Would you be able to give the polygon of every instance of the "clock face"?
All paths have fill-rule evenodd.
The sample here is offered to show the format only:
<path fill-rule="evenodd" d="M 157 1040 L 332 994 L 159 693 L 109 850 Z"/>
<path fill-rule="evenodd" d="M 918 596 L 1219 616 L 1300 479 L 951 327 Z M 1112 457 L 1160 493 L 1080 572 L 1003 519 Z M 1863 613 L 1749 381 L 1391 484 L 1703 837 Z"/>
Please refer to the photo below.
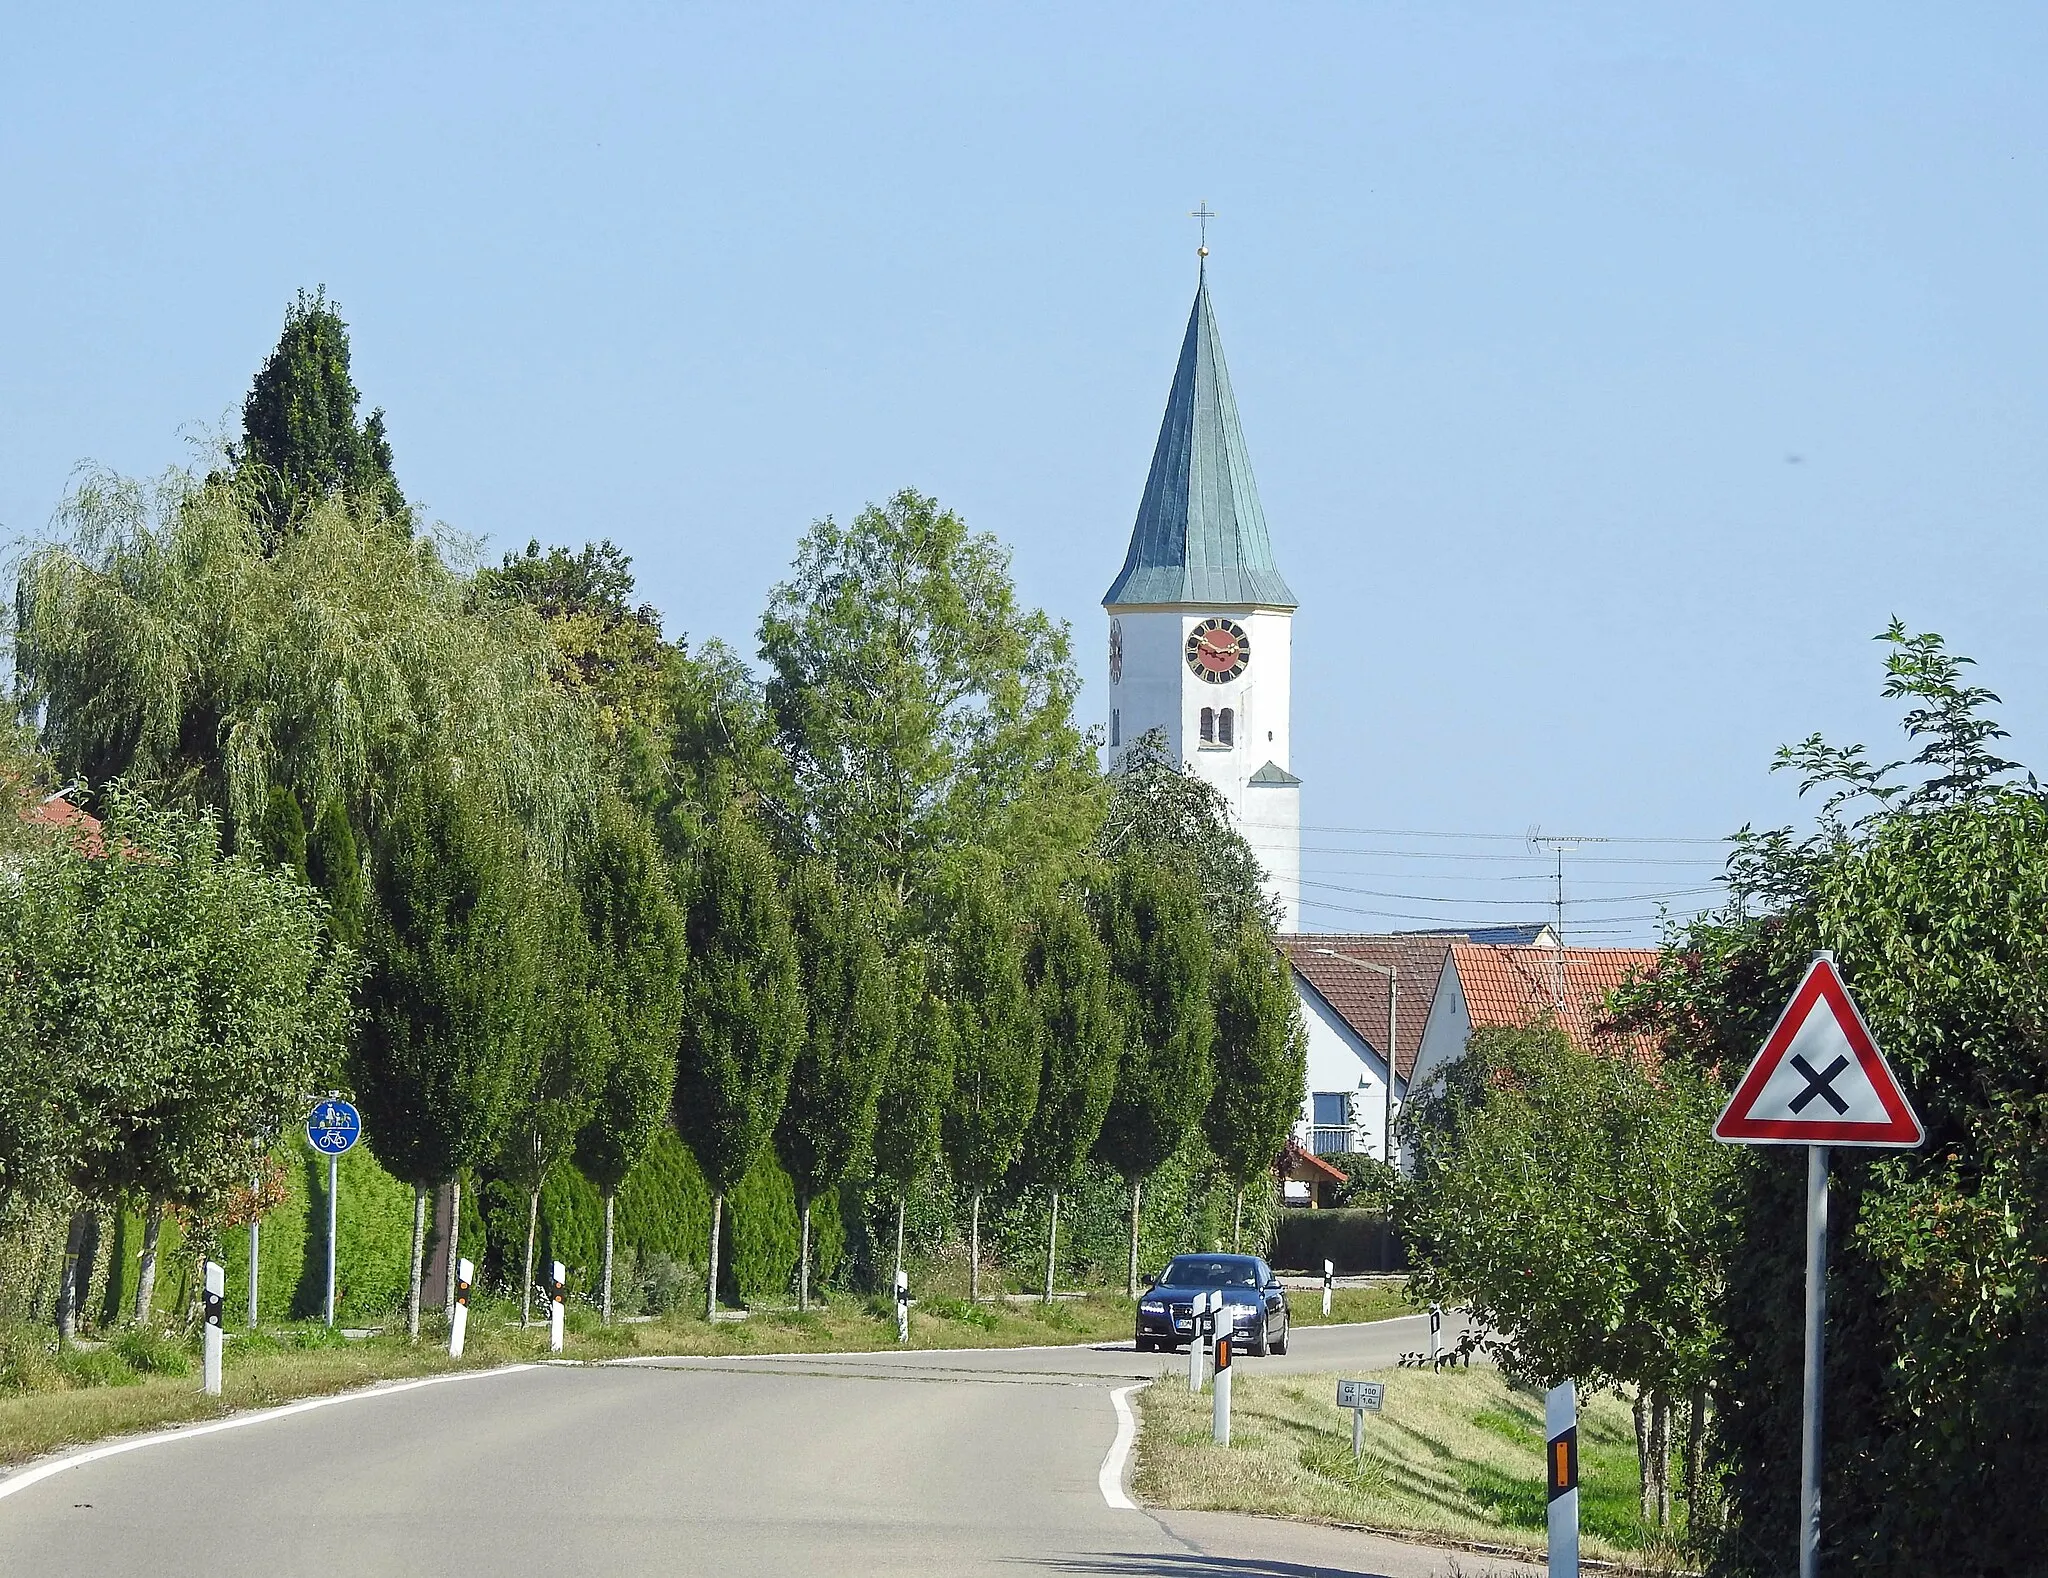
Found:
<path fill-rule="evenodd" d="M 1228 619 L 1213 617 L 1199 622 L 1188 637 L 1185 646 L 1186 660 L 1191 671 L 1208 683 L 1220 684 L 1238 678 L 1248 665 L 1250 653 L 1248 636 L 1241 626 Z"/>
<path fill-rule="evenodd" d="M 1109 671 L 1112 684 L 1120 684 L 1123 664 L 1123 634 L 1120 619 L 1112 618 L 1109 631 Z"/>

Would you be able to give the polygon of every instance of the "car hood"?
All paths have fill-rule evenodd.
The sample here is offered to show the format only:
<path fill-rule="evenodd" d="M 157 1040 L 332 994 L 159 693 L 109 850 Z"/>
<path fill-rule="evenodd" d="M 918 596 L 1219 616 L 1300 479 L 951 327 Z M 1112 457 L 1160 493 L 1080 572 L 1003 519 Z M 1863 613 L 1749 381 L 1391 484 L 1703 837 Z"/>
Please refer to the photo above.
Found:
<path fill-rule="evenodd" d="M 1192 1299 L 1197 1294 L 1220 1292 L 1226 1304 L 1259 1304 L 1261 1300 L 1258 1290 L 1239 1287 L 1218 1289 L 1211 1287 L 1178 1286 L 1161 1284 L 1140 1295 L 1142 1299 L 1173 1302 Z"/>

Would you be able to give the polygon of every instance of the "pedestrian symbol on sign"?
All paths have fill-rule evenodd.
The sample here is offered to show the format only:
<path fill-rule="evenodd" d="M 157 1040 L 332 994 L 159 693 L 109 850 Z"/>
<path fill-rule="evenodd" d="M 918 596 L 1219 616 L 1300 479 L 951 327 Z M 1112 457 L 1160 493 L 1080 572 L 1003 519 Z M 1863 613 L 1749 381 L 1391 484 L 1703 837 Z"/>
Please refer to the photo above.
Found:
<path fill-rule="evenodd" d="M 309 1143 L 323 1154 L 338 1156 L 350 1150 L 360 1140 L 362 1126 L 359 1112 L 350 1102 L 337 1098 L 328 1098 L 320 1102 L 307 1119 L 306 1130 Z"/>

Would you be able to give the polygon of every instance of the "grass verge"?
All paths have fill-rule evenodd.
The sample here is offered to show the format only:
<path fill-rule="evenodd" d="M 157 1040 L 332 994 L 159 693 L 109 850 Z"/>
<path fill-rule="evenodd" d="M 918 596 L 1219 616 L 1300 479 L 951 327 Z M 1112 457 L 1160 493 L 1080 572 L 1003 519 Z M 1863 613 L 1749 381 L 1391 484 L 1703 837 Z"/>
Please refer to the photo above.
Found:
<path fill-rule="evenodd" d="M 1422 1309 L 1408 1300 L 1404 1286 L 1387 1285 L 1361 1288 L 1342 1288 L 1333 1290 L 1331 1314 L 1326 1318 L 1321 1314 L 1321 1294 L 1319 1290 L 1307 1291 L 1289 1290 L 1287 1295 L 1291 1320 L 1297 1326 L 1366 1322 L 1422 1313 Z"/>
<path fill-rule="evenodd" d="M 1384 1413 L 1367 1416 L 1363 1462 L 1353 1463 L 1350 1413 L 1335 1407 L 1336 1374 L 1261 1375 L 1253 1363 L 1235 1371 L 1231 1446 L 1211 1442 L 1211 1398 L 1165 1379 L 1143 1391 L 1134 1489 L 1143 1500 L 1168 1508 L 1262 1513 L 1540 1552 L 1546 1528 L 1542 1395 L 1510 1384 L 1492 1368 L 1372 1371 L 1387 1387 Z M 1579 1425 L 1583 1552 L 1651 1572 L 1679 1571 L 1671 1542 L 1640 1521 L 1633 1427 L 1628 1405 L 1609 1393 L 1583 1406 Z"/>
<path fill-rule="evenodd" d="M 223 1395 L 216 1399 L 199 1394 L 197 1346 L 142 1332 L 122 1332 L 104 1347 L 54 1354 L 45 1332 L 12 1328 L 0 1333 L 0 1466 L 11 1466 L 71 1445 L 389 1381 L 548 1357 L 546 1323 L 519 1328 L 516 1305 L 473 1307 L 464 1359 L 448 1358 L 444 1327 L 415 1344 L 388 1333 L 350 1342 L 318 1325 L 272 1327 L 257 1333 L 231 1332 L 224 1359 Z M 762 1353 L 884 1350 L 897 1347 L 893 1304 L 839 1297 L 808 1312 L 770 1311 L 712 1325 L 687 1315 L 603 1328 L 590 1310 L 570 1308 L 563 1358 L 599 1361 L 631 1354 L 729 1356 Z M 911 1346 L 926 1349 L 1007 1347 L 1129 1339 L 1133 1313 L 1130 1300 L 1106 1294 L 1041 1306 L 940 1301 L 913 1310 Z"/>

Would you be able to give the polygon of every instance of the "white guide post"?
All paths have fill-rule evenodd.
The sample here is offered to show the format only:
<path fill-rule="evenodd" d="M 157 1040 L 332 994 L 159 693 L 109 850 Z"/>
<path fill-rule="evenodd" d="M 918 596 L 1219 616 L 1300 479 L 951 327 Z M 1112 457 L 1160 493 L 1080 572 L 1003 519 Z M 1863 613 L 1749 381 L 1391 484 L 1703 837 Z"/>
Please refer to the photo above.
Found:
<path fill-rule="evenodd" d="M 909 1340 L 909 1318 L 910 1296 L 906 1271 L 900 1269 L 896 1272 L 895 1285 L 895 1296 L 898 1342 L 906 1345 Z"/>
<path fill-rule="evenodd" d="M 208 1259 L 204 1266 L 203 1393 L 209 1396 L 220 1396 L 222 1389 L 223 1306 L 225 1283 L 225 1267 Z"/>
<path fill-rule="evenodd" d="M 1230 1441 L 1232 1335 L 1227 1331 L 1219 1331 L 1216 1338 L 1215 1351 L 1214 1393 L 1212 1409 L 1212 1437 L 1216 1444 L 1228 1446 Z"/>
<path fill-rule="evenodd" d="M 1209 1340 L 1211 1331 L 1208 1314 L 1208 1294 L 1204 1292 L 1195 1294 L 1191 1306 L 1193 1323 L 1188 1352 L 1188 1386 L 1191 1393 L 1200 1393 L 1204 1384 L 1204 1350 Z"/>
<path fill-rule="evenodd" d="M 562 1353 L 564 1344 L 565 1266 L 561 1261 L 552 1261 L 551 1266 L 550 1295 L 550 1352 Z"/>
<path fill-rule="evenodd" d="M 1580 1572 L 1577 1416 L 1575 1383 L 1569 1379 L 1549 1391 L 1546 1402 L 1546 1460 L 1548 1540 L 1548 1572 L 1551 1578 L 1577 1578 Z"/>
<path fill-rule="evenodd" d="M 1440 1368 L 1441 1360 L 1441 1342 L 1442 1312 L 1440 1306 L 1432 1305 L 1429 1312 L 1429 1356 L 1432 1369 Z"/>
<path fill-rule="evenodd" d="M 1325 1259 L 1323 1263 L 1322 1313 L 1325 1318 L 1331 1315 L 1334 1281 L 1334 1266 L 1331 1260 Z"/>
<path fill-rule="evenodd" d="M 455 1302 L 450 1314 L 450 1356 L 458 1358 L 462 1356 L 466 1339 L 466 1330 L 473 1277 L 473 1262 L 467 1258 L 460 1258 L 458 1264 Z"/>

